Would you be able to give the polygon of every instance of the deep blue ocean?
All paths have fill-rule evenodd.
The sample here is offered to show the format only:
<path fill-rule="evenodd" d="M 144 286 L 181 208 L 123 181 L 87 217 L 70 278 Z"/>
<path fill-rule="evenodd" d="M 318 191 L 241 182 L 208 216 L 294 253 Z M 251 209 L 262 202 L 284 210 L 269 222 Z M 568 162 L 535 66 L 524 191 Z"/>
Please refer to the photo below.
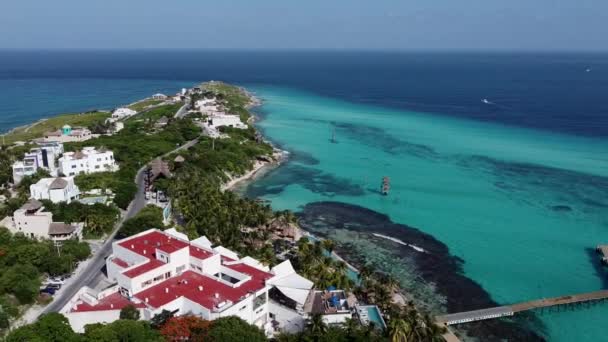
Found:
<path fill-rule="evenodd" d="M 0 129 L 5 130 L 55 113 L 112 107 L 158 91 L 173 91 L 182 86 L 203 80 L 214 79 L 241 84 L 278 85 L 310 91 L 323 96 L 338 98 L 353 102 L 446 115 L 588 136 L 608 136 L 608 102 L 606 98 L 608 83 L 608 54 L 413 53 L 346 51 L 167 51 L 157 50 L 135 51 L 26 51 L 0 50 Z"/>
<path fill-rule="evenodd" d="M 159 92 L 172 93 L 205 80 L 220 80 L 245 86 L 265 101 L 256 111 L 260 118 L 256 125 L 270 141 L 291 153 L 289 161 L 241 190 L 243 194 L 268 199 L 274 208 L 298 211 L 308 230 L 337 240 L 337 247 L 350 262 L 365 262 L 398 278 L 410 297 L 434 313 L 461 311 L 548 297 L 600 290 L 608 285 L 608 273 L 593 250 L 597 244 L 608 243 L 608 54 L 367 52 L 357 51 L 14 51 L 0 50 L 0 132 L 59 113 L 113 108 Z M 510 340 L 593 341 L 603 340 L 608 304 L 580 310 L 518 316 L 516 320 L 493 321 L 470 325 L 469 332 L 483 341 Z M 377 186 L 384 175 L 392 177 L 391 195 L 379 196 Z M 329 141 L 333 131 L 337 141 Z"/>

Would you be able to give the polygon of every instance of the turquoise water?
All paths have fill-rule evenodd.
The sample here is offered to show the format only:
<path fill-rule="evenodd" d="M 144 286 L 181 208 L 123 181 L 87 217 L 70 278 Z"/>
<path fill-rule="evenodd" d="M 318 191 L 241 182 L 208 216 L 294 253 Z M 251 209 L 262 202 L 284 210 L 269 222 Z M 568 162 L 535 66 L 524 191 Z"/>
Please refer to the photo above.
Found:
<path fill-rule="evenodd" d="M 608 273 L 598 266 L 598 260 L 591 250 L 598 244 L 608 242 L 608 139 L 585 138 L 418 113 L 354 104 L 290 89 L 275 87 L 254 87 L 255 92 L 266 101 L 261 110 L 264 118 L 258 125 L 270 139 L 292 153 L 293 157 L 288 164 L 260 182 L 268 183 L 263 197 L 271 201 L 274 208 L 297 210 L 307 203 L 318 201 L 338 201 L 363 206 L 388 215 L 394 221 L 419 228 L 448 245 L 452 254 L 463 259 L 466 275 L 481 284 L 498 303 L 505 303 L 598 290 L 605 287 Z M 552 341 L 581 341 L 602 339 L 608 306 L 541 315 Z M 392 188 L 390 196 L 384 197 L 377 194 L 382 176 L 390 176 Z M 329 142 L 334 130 L 337 143 Z"/>

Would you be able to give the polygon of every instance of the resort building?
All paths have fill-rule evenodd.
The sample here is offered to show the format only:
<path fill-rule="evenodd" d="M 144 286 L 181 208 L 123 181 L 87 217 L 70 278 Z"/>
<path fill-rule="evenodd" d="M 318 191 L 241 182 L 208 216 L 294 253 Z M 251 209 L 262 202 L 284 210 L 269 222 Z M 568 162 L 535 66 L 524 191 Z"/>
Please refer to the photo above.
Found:
<path fill-rule="evenodd" d="M 8 217 L 1 221 L 0 224 L 5 226 L 13 233 L 22 233 L 29 238 L 50 239 L 58 243 L 69 239 L 81 237 L 82 231 L 82 225 L 76 225 L 66 224 L 62 222 L 53 222 L 53 216 L 51 212 L 46 211 L 42 203 L 35 199 L 31 199 L 19 209 L 14 212 L 12 218 Z"/>
<path fill-rule="evenodd" d="M 73 128 L 68 125 L 64 125 L 61 130 L 50 132 L 45 133 L 44 140 L 46 142 L 59 142 L 63 143 L 68 142 L 80 142 L 88 140 L 93 137 L 90 130 L 86 128 L 79 127 L 77 128 Z"/>
<path fill-rule="evenodd" d="M 64 202 L 69 203 L 79 198 L 80 193 L 79 189 L 74 182 L 74 177 L 59 177 L 57 178 L 46 178 L 40 179 L 37 183 L 30 186 L 30 192 L 31 198 L 38 200 L 42 200 L 44 199 L 49 200 L 54 203 Z"/>
<path fill-rule="evenodd" d="M 118 165 L 117 165 L 112 151 L 104 150 L 96 150 L 95 147 L 85 147 L 82 151 L 72 152 L 66 152 L 59 160 L 59 171 L 66 176 L 72 176 L 80 174 L 86 174 L 98 172 L 113 172 L 118 170 Z"/>
<path fill-rule="evenodd" d="M 129 108 L 127 108 L 121 107 L 114 110 L 114 112 L 112 114 L 112 118 L 117 119 L 122 119 L 127 118 L 136 114 L 138 113 L 136 111 Z"/>
<path fill-rule="evenodd" d="M 86 324 L 109 322 L 119 319 L 120 310 L 130 304 L 139 309 L 141 319 L 149 320 L 164 310 L 170 311 L 177 315 L 194 315 L 206 320 L 213 320 L 221 317 L 236 316 L 262 329 L 270 336 L 273 330 L 269 315 L 269 298 L 268 293 L 275 282 L 287 275 L 278 274 L 251 257 L 239 258 L 236 253 L 220 246 L 214 248 L 207 238 L 203 237 L 191 241 L 183 234 L 171 229 L 164 231 L 151 229 L 139 234 L 113 243 L 113 254 L 106 259 L 108 279 L 116 284 L 102 291 L 96 291 L 87 287 L 82 288 L 60 312 L 66 316 L 75 331 L 82 332 Z"/>

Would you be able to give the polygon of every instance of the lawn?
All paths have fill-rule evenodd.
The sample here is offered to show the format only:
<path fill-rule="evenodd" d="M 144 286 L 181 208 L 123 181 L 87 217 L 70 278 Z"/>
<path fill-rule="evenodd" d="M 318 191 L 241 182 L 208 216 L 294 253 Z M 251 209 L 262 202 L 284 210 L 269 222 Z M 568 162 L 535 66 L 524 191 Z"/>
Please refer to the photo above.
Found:
<path fill-rule="evenodd" d="M 111 114 L 107 112 L 91 112 L 93 113 L 69 114 L 65 114 L 42 120 L 36 123 L 26 127 L 20 127 L 9 133 L 4 136 L 5 143 L 10 144 L 16 141 L 25 141 L 37 138 L 43 137 L 44 133 L 60 129 L 63 125 L 67 124 L 76 127 L 78 126 L 87 127 L 98 121 L 102 121 L 111 116 Z"/>
<path fill-rule="evenodd" d="M 134 123 L 132 122 L 144 121 L 152 123 L 163 117 L 172 118 L 178 110 L 182 107 L 182 103 L 163 105 L 155 108 L 130 117 L 127 121 L 127 125 Z"/>
<path fill-rule="evenodd" d="M 141 111 L 146 109 L 147 107 L 157 105 L 163 102 L 164 102 L 164 100 L 144 99 L 146 100 L 139 101 L 127 107 L 138 112 L 142 112 Z"/>

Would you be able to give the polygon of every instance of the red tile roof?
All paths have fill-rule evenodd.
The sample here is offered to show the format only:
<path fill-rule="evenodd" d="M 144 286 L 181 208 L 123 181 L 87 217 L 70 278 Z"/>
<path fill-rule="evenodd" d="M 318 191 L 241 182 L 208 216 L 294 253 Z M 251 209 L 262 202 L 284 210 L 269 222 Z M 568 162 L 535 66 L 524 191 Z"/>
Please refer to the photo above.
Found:
<path fill-rule="evenodd" d="M 132 278 L 138 276 L 165 264 L 156 258 L 156 249 L 157 249 L 169 254 L 182 249 L 188 247 L 189 243 L 180 240 L 158 231 L 152 231 L 152 232 L 120 242 L 119 245 L 126 249 L 130 250 L 149 259 L 149 262 L 122 273 L 127 277 Z"/>
<path fill-rule="evenodd" d="M 119 267 L 124 268 L 129 267 L 129 264 L 125 261 L 119 258 L 115 257 L 113 259 L 112 257 L 112 262 L 119 266 Z"/>
<path fill-rule="evenodd" d="M 249 266 L 245 265 L 241 268 L 240 266 L 233 269 L 253 276 L 253 279 L 246 282 L 238 287 L 234 288 L 212 278 L 192 271 L 188 271 L 179 276 L 171 278 L 146 290 L 135 294 L 135 297 L 145 302 L 146 298 L 148 299 L 148 304 L 155 308 L 158 308 L 182 296 L 208 309 L 213 309 L 217 304 L 228 300 L 236 303 L 243 299 L 248 293 L 252 293 L 261 290 L 265 285 L 265 280 L 273 276 L 271 274 L 257 270 L 252 271 Z M 199 291 L 199 286 L 202 286 L 203 290 Z M 217 299 L 215 296 L 216 292 L 218 295 Z"/>
<path fill-rule="evenodd" d="M 211 252 L 198 247 L 194 246 L 191 245 L 189 249 L 190 255 L 192 257 L 202 260 L 204 260 L 214 255 L 215 254 Z"/>
<path fill-rule="evenodd" d="M 157 268 L 163 265 L 165 265 L 165 263 L 159 260 L 150 258 L 149 261 L 144 264 L 141 265 L 129 270 L 125 272 L 122 273 L 129 278 L 133 278 L 143 274 L 147 272 Z"/>
<path fill-rule="evenodd" d="M 92 306 L 86 303 L 78 304 L 76 308 L 71 310 L 71 312 L 79 312 L 98 311 L 119 310 L 130 304 L 135 306 L 137 308 L 142 308 L 146 305 L 142 303 L 136 304 L 130 301 L 126 298 L 121 295 L 117 292 L 104 298 L 99 301 L 97 305 Z"/>
<path fill-rule="evenodd" d="M 157 248 L 166 253 L 172 253 L 185 247 L 189 246 L 189 243 L 180 240 L 158 231 L 153 231 L 147 234 L 133 238 L 127 240 L 119 243 L 119 245 L 136 253 L 150 258 L 154 258 L 154 253 Z"/>

